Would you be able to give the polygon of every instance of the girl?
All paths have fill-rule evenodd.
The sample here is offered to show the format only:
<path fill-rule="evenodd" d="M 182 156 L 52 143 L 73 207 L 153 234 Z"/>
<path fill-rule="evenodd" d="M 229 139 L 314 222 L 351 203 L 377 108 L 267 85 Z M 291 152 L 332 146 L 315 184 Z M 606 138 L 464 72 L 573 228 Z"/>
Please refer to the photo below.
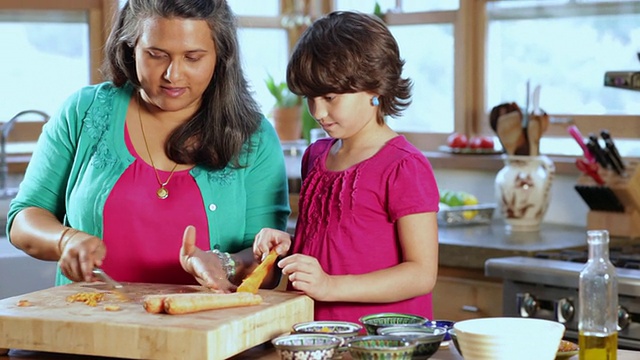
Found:
<path fill-rule="evenodd" d="M 424 155 L 385 123 L 384 115 L 396 116 L 409 105 L 411 82 L 401 76 L 404 61 L 400 59 L 398 45 L 384 23 L 373 16 L 351 12 L 335 12 L 314 22 L 304 33 L 295 48 L 287 68 L 287 83 L 293 92 L 306 97 L 310 112 L 319 124 L 332 137 L 318 140 L 307 149 L 302 160 L 302 186 L 299 205 L 299 215 L 294 238 L 283 232 L 265 228 L 255 237 L 254 254 L 260 258 L 273 247 L 280 254 L 286 254 L 291 247 L 291 255 L 279 261 L 278 265 L 289 280 L 289 288 L 302 291 L 315 300 L 315 320 L 339 320 L 356 322 L 363 315 L 381 312 L 402 312 L 432 318 L 431 292 L 436 281 L 438 261 L 438 238 L 436 214 L 438 209 L 439 195 L 432 169 Z"/>

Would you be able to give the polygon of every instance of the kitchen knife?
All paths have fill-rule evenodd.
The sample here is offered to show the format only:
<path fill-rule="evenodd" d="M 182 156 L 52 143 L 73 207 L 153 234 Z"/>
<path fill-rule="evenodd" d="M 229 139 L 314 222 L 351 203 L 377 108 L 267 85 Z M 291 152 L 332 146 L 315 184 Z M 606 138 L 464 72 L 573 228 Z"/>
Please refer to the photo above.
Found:
<path fill-rule="evenodd" d="M 591 154 L 584 141 L 584 139 L 577 126 L 573 125 L 572 125 L 567 128 L 567 130 L 569 133 L 576 141 L 583 151 L 584 155 L 588 162 L 592 163 L 596 161 L 593 155 Z"/>
<path fill-rule="evenodd" d="M 605 142 L 605 146 L 609 151 L 612 161 L 616 163 L 617 168 L 624 172 L 625 166 L 619 153 L 612 139 L 608 130 L 604 129 L 601 132 L 601 136 Z"/>
<path fill-rule="evenodd" d="M 116 289 L 120 290 L 123 289 L 123 285 L 113 279 L 108 275 L 102 269 L 98 268 L 94 268 L 92 272 L 98 278 L 102 281 Z"/>
<path fill-rule="evenodd" d="M 608 160 L 602 148 L 599 143 L 597 135 L 593 133 L 589 133 L 588 140 L 586 145 L 589 150 L 592 154 L 598 163 L 603 168 L 608 168 L 609 164 Z"/>
<path fill-rule="evenodd" d="M 621 168 L 618 162 L 615 158 L 610 149 L 611 148 L 605 147 L 603 150 L 604 154 L 615 173 L 619 175 L 624 175 L 624 169 Z"/>

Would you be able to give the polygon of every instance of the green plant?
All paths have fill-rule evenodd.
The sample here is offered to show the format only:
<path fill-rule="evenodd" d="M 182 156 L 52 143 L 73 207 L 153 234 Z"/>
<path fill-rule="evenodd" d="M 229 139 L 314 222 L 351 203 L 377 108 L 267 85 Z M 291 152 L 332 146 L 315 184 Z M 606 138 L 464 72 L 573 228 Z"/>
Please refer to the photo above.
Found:
<path fill-rule="evenodd" d="M 274 108 L 286 108 L 298 106 L 301 104 L 301 100 L 299 96 L 291 92 L 288 88 L 286 82 L 276 83 L 270 73 L 265 81 L 265 83 L 269 91 L 274 97 L 276 101 Z"/>

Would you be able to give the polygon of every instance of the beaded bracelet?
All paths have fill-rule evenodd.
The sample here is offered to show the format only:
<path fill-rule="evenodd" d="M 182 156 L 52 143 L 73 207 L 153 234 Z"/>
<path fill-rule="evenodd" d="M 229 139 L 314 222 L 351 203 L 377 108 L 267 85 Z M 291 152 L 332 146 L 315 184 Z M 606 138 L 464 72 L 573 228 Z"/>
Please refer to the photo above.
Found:
<path fill-rule="evenodd" d="M 234 260 L 228 252 L 221 252 L 216 249 L 210 251 L 219 257 L 223 269 L 227 275 L 227 279 L 231 280 L 235 276 L 236 272 L 236 264 Z"/>

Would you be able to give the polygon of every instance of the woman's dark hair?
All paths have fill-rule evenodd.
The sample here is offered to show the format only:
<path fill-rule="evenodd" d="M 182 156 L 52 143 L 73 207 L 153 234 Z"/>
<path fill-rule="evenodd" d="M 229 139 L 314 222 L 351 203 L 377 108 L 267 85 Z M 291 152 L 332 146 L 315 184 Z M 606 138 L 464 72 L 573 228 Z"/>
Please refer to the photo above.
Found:
<path fill-rule="evenodd" d="M 200 108 L 192 119 L 175 129 L 168 139 L 165 150 L 169 158 L 178 163 L 187 164 L 197 164 L 216 169 L 224 168 L 230 162 L 235 166 L 239 166 L 238 160 L 244 144 L 258 128 L 262 116 L 258 105 L 250 92 L 241 67 L 237 37 L 236 18 L 225 0 L 129 0 L 124 5 L 118 15 L 105 47 L 106 59 L 102 69 L 105 78 L 113 82 L 115 86 L 122 87 L 129 81 L 137 90 L 141 87 L 135 68 L 134 49 L 141 34 L 141 23 L 146 19 L 156 17 L 204 20 L 208 23 L 215 46 L 217 55 L 216 67 L 212 79 L 204 93 Z"/>
<path fill-rule="evenodd" d="M 402 78 L 402 69 L 405 63 L 400 57 L 397 43 L 385 24 L 377 17 L 357 12 L 335 11 L 315 21 L 302 35 L 295 47 L 287 67 L 287 83 L 292 92 L 311 98 L 333 93 L 339 94 L 369 91 L 379 94 L 378 123 L 384 123 L 384 115 L 397 116 L 410 104 L 412 82 L 407 78 Z"/>

